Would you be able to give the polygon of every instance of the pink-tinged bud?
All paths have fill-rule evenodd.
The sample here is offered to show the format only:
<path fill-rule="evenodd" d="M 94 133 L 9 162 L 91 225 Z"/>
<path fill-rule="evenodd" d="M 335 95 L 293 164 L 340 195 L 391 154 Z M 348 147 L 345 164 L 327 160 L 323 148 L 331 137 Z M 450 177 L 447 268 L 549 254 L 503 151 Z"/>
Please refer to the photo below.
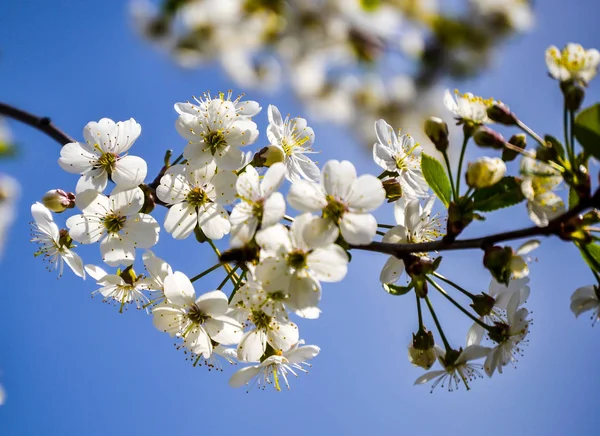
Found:
<path fill-rule="evenodd" d="M 501 103 L 495 103 L 487 109 L 487 115 L 491 120 L 501 124 L 508 125 L 516 125 L 518 120 L 515 114 L 511 112 L 507 106 Z"/>
<path fill-rule="evenodd" d="M 477 189 L 485 188 L 492 186 L 498 182 L 504 177 L 506 170 L 506 166 L 503 160 L 499 158 L 482 157 L 474 162 L 469 163 L 468 166 L 466 176 L 466 181 L 468 186 Z"/>
<path fill-rule="evenodd" d="M 75 195 L 72 193 L 68 193 L 60 189 L 50 190 L 42 197 L 42 202 L 44 206 L 53 212 L 60 213 L 68 209 L 75 207 Z"/>
<path fill-rule="evenodd" d="M 491 147 L 497 149 L 503 149 L 506 141 L 501 134 L 485 126 L 481 126 L 483 127 L 478 128 L 473 137 L 476 144 L 483 147 Z"/>
<path fill-rule="evenodd" d="M 527 143 L 526 139 L 526 135 L 521 133 L 522 134 L 516 134 L 511 137 L 508 142 L 518 148 L 522 150 L 526 148 Z M 512 161 L 516 158 L 519 153 L 517 151 L 507 148 L 505 148 L 502 153 L 502 159 L 506 162 Z"/>
<path fill-rule="evenodd" d="M 425 121 L 424 130 L 426 134 L 432 142 L 437 150 L 443 153 L 448 149 L 449 143 L 449 133 L 447 124 L 441 119 L 436 117 L 431 117 Z"/>

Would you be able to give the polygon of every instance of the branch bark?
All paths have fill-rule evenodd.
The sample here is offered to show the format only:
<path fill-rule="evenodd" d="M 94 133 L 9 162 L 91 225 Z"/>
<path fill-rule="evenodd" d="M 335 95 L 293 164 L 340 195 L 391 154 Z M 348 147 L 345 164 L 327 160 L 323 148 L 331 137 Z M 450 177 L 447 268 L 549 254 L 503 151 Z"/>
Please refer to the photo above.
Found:
<path fill-rule="evenodd" d="M 53 124 L 50 118 L 46 117 L 40 117 L 6 104 L 0 102 L 0 114 L 14 119 L 37 129 L 44 133 L 62 145 L 76 141 Z"/>

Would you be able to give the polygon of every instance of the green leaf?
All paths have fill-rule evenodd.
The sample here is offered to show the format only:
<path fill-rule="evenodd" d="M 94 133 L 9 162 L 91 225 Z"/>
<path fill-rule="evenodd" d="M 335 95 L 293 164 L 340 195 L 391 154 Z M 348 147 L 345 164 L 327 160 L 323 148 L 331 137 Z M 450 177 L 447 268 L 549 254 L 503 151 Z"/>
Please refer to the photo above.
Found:
<path fill-rule="evenodd" d="M 577 193 L 574 188 L 571 187 L 569 190 L 569 195 L 568 199 L 569 209 L 571 209 L 576 206 L 579 202 L 579 198 Z"/>
<path fill-rule="evenodd" d="M 593 271 L 600 272 L 600 244 L 588 244 L 583 246 L 579 246 L 582 256 L 586 262 L 590 267 Z"/>
<path fill-rule="evenodd" d="M 474 196 L 474 209 L 483 212 L 490 212 L 499 209 L 515 205 L 526 199 L 521 190 L 520 183 L 515 177 L 507 176 L 494 185 L 490 187 L 477 190 Z"/>
<path fill-rule="evenodd" d="M 392 295 L 394 295 L 398 296 L 407 294 L 410 290 L 412 290 L 414 286 L 411 280 L 411 283 L 407 286 L 399 286 L 391 284 L 383 284 L 383 287 L 386 292 Z"/>
<path fill-rule="evenodd" d="M 544 138 L 545 142 L 550 144 L 553 150 L 556 154 L 556 155 L 562 159 L 564 159 L 565 155 L 565 150 L 563 146 L 559 140 L 554 137 L 550 135 L 545 135 Z"/>
<path fill-rule="evenodd" d="M 600 104 L 596 104 L 585 109 L 578 114 L 575 120 L 574 131 L 575 136 L 583 148 L 585 150 L 591 155 L 600 159 Z"/>
<path fill-rule="evenodd" d="M 421 167 L 424 178 L 437 196 L 444 204 L 446 208 L 449 206 L 451 200 L 452 190 L 449 179 L 441 163 L 436 159 L 424 153 L 421 156 Z"/>

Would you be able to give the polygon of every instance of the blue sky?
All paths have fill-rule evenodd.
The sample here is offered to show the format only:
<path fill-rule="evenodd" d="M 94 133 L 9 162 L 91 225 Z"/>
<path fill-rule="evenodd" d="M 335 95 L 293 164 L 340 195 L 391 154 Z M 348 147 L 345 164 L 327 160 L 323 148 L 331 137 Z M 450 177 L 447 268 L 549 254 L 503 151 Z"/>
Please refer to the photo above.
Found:
<path fill-rule="evenodd" d="M 3 281 L 0 292 L 0 380 L 8 392 L 8 403 L 0 409 L 0 434 L 14 435 L 190 434 L 220 432 L 270 435 L 415 433 L 548 435 L 589 434 L 599 427 L 600 419 L 594 399 L 600 385 L 598 334 L 587 317 L 576 320 L 568 308 L 570 293 L 593 280 L 574 249 L 558 241 L 545 240 L 532 267 L 529 305 L 534 321 L 526 350 L 516 369 L 507 368 L 503 375 L 473 383 L 473 390 L 449 393 L 440 389 L 431 394 L 428 387 L 411 385 L 422 372 L 408 364 L 405 348 L 416 325 L 413 299 L 387 296 L 376 280 L 385 256 L 357 252 L 345 282 L 325 286 L 320 320 L 300 322 L 302 338 L 323 348 L 308 376 L 293 380 L 291 392 L 233 390 L 226 385 L 230 373 L 209 373 L 203 368 L 193 368 L 168 337 L 153 328 L 150 317 L 133 310 L 124 314 L 88 295 L 97 288 L 91 280 L 83 281 L 68 273 L 59 281 L 32 254 L 35 248 L 29 242 L 29 205 L 50 188 L 73 188 L 77 179 L 58 168 L 59 145 L 37 132 L 13 122 L 12 127 L 22 149 L 18 160 L 2 163 L 2 170 L 18 177 L 24 186 L 18 214 L 1 267 Z M 134 152 L 148 160 L 150 175 L 159 171 L 165 147 L 181 151 L 185 143 L 174 130 L 173 103 L 203 92 L 236 88 L 216 67 L 193 72 L 179 69 L 135 34 L 131 28 L 123 1 L 81 2 L 58 1 L 4 2 L 0 8 L 0 100 L 52 118 L 63 129 L 79 139 L 85 123 L 104 117 L 120 120 L 134 117 L 143 127 Z M 541 133 L 561 134 L 561 99 L 556 83 L 546 77 L 543 52 L 548 45 L 577 41 L 588 47 L 600 44 L 597 1 L 583 0 L 566 8 L 561 0 L 538 2 L 537 29 L 503 47 L 488 75 L 455 88 L 502 99 Z M 271 96 L 240 89 L 265 107 L 274 102 L 286 113 L 305 115 L 316 130 L 316 148 L 323 150 L 322 161 L 333 158 L 354 160 L 361 172 L 377 172 L 367 153 L 344 131 L 313 119 L 282 92 Z M 192 275 L 213 264 L 211 254 L 191 241 L 176 244 L 165 233 L 156 251 L 177 269 Z M 486 290 L 490 279 L 481 266 L 481 253 L 446 253 L 442 271 L 472 291 Z M 462 345 L 468 322 L 440 298 L 433 301 L 454 345 Z M 491 231 L 528 224 L 522 207 L 489 221 Z M 588 104 L 600 100 L 599 84 L 593 83 L 587 97 Z M 263 132 L 267 123 L 265 110 L 255 119 Z M 202 283 L 198 291 L 207 291 L 219 278 Z M 82 252 L 98 262 L 97 247 Z M 391 208 L 381 214 L 392 220 Z"/>

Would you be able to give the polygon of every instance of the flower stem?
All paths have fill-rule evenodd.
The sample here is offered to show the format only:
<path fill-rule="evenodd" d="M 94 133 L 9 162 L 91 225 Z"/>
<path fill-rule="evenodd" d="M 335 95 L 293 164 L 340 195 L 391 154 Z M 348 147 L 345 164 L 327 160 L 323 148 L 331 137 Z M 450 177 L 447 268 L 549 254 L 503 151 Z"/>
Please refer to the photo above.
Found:
<path fill-rule="evenodd" d="M 575 164 L 575 159 L 573 145 L 571 142 L 570 138 L 572 138 L 572 131 L 570 135 L 572 128 L 572 125 L 569 129 L 569 110 L 567 106 L 567 102 L 565 97 L 563 109 L 563 124 L 565 145 L 569 158 L 570 164 L 573 169 Z"/>
<path fill-rule="evenodd" d="M 544 147 L 548 147 L 545 141 L 534 131 L 520 120 L 517 120 L 517 126 L 524 132 L 530 136 L 539 143 L 539 144 Z"/>
<path fill-rule="evenodd" d="M 389 229 L 393 229 L 393 228 L 397 226 L 395 226 L 387 224 L 382 224 L 378 223 L 377 226 L 381 228 Z"/>
<path fill-rule="evenodd" d="M 228 301 L 230 304 L 235 295 L 239 289 L 242 285 L 242 283 L 246 277 L 247 273 L 247 270 L 244 270 L 240 276 L 238 281 L 236 285 L 233 290 L 228 299 Z"/>
<path fill-rule="evenodd" d="M 195 276 L 190 279 L 191 282 L 194 282 L 199 279 L 222 266 L 222 263 L 220 262 L 215 265 L 204 271 Z"/>
<path fill-rule="evenodd" d="M 417 294 L 415 291 L 415 293 L 417 304 L 418 316 L 419 326 L 419 330 L 424 330 L 424 328 L 422 316 L 422 311 L 421 307 L 420 298 Z"/>
<path fill-rule="evenodd" d="M 460 194 L 460 185 L 461 177 L 463 162 L 468 142 L 470 138 L 469 134 L 465 133 L 460 155 L 458 170 L 456 177 L 456 197 L 457 199 Z"/>
<path fill-rule="evenodd" d="M 447 351 L 453 350 L 447 340 L 440 323 L 436 315 L 428 296 L 425 296 L 425 300 L 426 302 L 433 319 L 439 332 L 445 347 Z"/>
<path fill-rule="evenodd" d="M 232 278 L 235 273 L 235 271 L 240 267 L 236 265 L 227 275 L 219 285 L 217 288 L 217 290 L 221 290 L 225 285 L 230 278 L 231 278 L 234 285 L 234 288 L 237 284 L 237 282 L 233 280 Z"/>
<path fill-rule="evenodd" d="M 426 276 L 427 281 L 430 283 L 443 295 L 455 306 L 461 311 L 475 322 L 485 329 L 489 331 L 491 327 L 484 323 L 476 317 L 471 314 L 462 306 L 457 302 L 448 294 L 435 282 L 430 278 Z"/>
<path fill-rule="evenodd" d="M 444 159 L 448 173 L 449 178 L 450 180 L 452 191 L 455 201 L 459 200 L 458 199 L 458 194 L 454 181 L 451 167 L 448 156 L 447 151 L 444 151 L 443 154 Z"/>
<path fill-rule="evenodd" d="M 461 292 L 465 295 L 472 299 L 474 298 L 474 295 L 460 286 L 445 277 L 440 274 L 436 272 L 432 274 L 436 277 L 452 286 Z"/>

